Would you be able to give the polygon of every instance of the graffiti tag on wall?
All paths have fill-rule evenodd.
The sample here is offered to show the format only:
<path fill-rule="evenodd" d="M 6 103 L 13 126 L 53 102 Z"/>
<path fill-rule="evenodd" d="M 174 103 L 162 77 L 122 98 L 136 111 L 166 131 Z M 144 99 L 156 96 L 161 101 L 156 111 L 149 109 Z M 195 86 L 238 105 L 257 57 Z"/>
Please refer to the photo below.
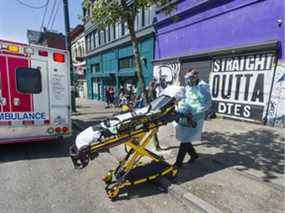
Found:
<path fill-rule="evenodd" d="M 280 127 L 285 127 L 285 61 L 279 61 L 278 65 L 277 65 L 273 86 L 271 98 L 269 105 L 269 109 L 268 113 L 267 122 L 270 125 Z"/>
<path fill-rule="evenodd" d="M 174 84 L 178 84 L 179 76 L 179 74 L 181 67 L 180 63 L 176 61 L 170 61 L 166 62 L 162 62 L 154 64 L 154 72 L 153 70 L 154 79 L 157 83 L 162 84 L 160 83 L 165 82 L 167 86 L 168 85 Z"/>

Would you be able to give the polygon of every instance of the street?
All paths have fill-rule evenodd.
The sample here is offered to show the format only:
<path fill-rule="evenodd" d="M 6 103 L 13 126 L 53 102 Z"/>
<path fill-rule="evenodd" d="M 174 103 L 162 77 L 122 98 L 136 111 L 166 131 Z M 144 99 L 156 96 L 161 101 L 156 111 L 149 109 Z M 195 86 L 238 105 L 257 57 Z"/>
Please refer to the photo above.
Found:
<path fill-rule="evenodd" d="M 262 148 L 257 142 L 252 144 L 246 143 L 250 140 L 249 135 L 244 136 L 244 144 L 242 150 L 233 136 L 225 136 L 222 132 L 218 134 L 210 130 L 212 122 L 218 122 L 221 128 L 221 122 L 217 119 L 206 123 L 208 130 L 204 135 L 204 139 L 201 144 L 195 144 L 200 155 L 200 159 L 193 165 L 185 165 L 180 171 L 175 181 L 168 186 L 168 192 L 162 192 L 156 185 L 149 183 L 140 185 L 129 190 L 128 195 L 124 194 L 116 201 L 111 202 L 105 193 L 104 184 L 101 178 L 108 170 L 116 166 L 116 160 L 121 157 L 123 153 L 121 147 L 116 147 L 109 152 L 102 153 L 85 168 L 81 170 L 74 170 L 67 148 L 73 143 L 74 137 L 63 142 L 46 142 L 8 145 L 1 145 L 0 154 L 0 206 L 1 212 L 9 213 L 18 212 L 28 213 L 39 212 L 43 213 L 48 212 L 72 213 L 83 212 L 129 212 L 131 208 L 133 212 L 284 212 L 283 202 L 284 198 L 284 162 L 283 158 L 284 150 L 284 138 L 276 132 L 275 139 L 278 143 L 268 142 L 267 150 L 260 150 L 258 155 L 260 159 L 255 158 L 256 147 Z M 83 101 L 78 113 L 73 117 L 76 122 L 81 121 L 81 128 L 95 122 L 97 117 L 101 118 L 104 110 L 104 104 L 97 102 Z M 174 144 L 173 131 L 170 126 L 162 127 L 159 133 L 159 138 L 163 147 L 167 147 L 170 149 L 160 152 L 171 163 L 175 158 L 177 151 Z M 233 127 L 228 124 L 237 125 L 241 122 L 224 121 L 222 123 L 226 123 L 229 132 Z M 270 128 L 267 133 L 250 133 L 254 138 L 263 137 L 270 132 Z M 109 117 L 112 113 L 113 109 L 107 109 L 104 115 Z M 78 133 L 78 127 L 74 127 L 74 136 Z M 209 137 L 211 141 L 205 142 Z"/>
<path fill-rule="evenodd" d="M 39 212 L 43 213 L 48 212 L 70 213 L 83 212 L 128 212 L 131 208 L 133 212 L 188 212 L 190 207 L 185 206 L 181 201 L 177 201 L 169 194 L 162 193 L 150 183 L 131 190 L 128 198 L 115 202 L 110 201 L 105 194 L 104 185 L 101 178 L 107 170 L 116 165 L 114 159 L 108 154 L 100 155 L 100 158 L 91 163 L 89 167 L 83 170 L 74 170 L 71 160 L 68 155 L 68 147 L 72 140 L 69 140 L 64 143 L 54 142 L 49 143 L 29 144 L 20 144 L 1 146 L 0 156 L 0 212 L 10 213 L 19 212 L 24 213 Z"/>
<path fill-rule="evenodd" d="M 82 170 L 74 170 L 69 154 L 69 147 L 75 138 L 73 137 L 63 142 L 58 141 L 9 145 L 1 145 L 0 150 L 0 212 L 11 213 L 53 212 L 57 213 L 102 212 L 129 212 L 130 208 L 134 212 L 188 212 L 194 208 L 185 204 L 169 194 L 163 193 L 156 187 L 152 184 L 145 184 L 131 189 L 127 198 L 123 198 L 117 202 L 113 202 L 106 196 L 104 188 L 106 186 L 100 178 L 111 168 L 117 165 L 114 157 L 107 153 L 100 154 L 99 158 L 90 163 L 89 167 Z M 78 133 L 75 128 L 74 136 Z M 101 114 L 99 112 L 96 116 Z"/>

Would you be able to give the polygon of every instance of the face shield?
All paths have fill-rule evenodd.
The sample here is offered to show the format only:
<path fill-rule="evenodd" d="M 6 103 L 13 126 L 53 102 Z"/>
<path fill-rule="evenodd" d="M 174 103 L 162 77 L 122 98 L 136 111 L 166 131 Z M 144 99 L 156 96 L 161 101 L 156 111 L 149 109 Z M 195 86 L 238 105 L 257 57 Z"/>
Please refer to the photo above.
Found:
<path fill-rule="evenodd" d="M 197 73 L 191 74 L 193 73 L 189 74 L 189 73 L 184 76 L 185 84 L 189 86 L 193 86 L 197 84 L 196 83 L 198 79 Z"/>

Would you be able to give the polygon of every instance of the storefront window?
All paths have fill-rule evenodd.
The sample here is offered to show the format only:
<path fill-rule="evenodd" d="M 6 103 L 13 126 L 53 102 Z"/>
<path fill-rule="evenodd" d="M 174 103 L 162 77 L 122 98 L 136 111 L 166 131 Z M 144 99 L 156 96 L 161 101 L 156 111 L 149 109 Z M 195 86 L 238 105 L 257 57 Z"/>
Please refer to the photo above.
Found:
<path fill-rule="evenodd" d="M 91 72 L 94 74 L 100 72 L 100 64 L 98 63 L 91 65 Z"/>
<path fill-rule="evenodd" d="M 124 69 L 133 68 L 134 66 L 134 58 L 132 55 L 131 57 L 127 57 L 125 58 L 119 59 L 119 69 Z"/>

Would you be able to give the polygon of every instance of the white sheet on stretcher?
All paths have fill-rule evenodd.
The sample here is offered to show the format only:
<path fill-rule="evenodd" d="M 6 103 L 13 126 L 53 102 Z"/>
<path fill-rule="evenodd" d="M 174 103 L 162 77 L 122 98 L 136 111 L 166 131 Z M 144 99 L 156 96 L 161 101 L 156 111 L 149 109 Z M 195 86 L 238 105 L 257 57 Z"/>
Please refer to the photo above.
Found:
<path fill-rule="evenodd" d="M 93 128 L 94 127 L 89 127 L 80 133 L 76 138 L 75 143 L 78 150 L 84 146 L 87 146 L 96 141 L 100 138 L 101 134 L 101 132 L 96 130 L 95 132 Z M 119 123 L 132 117 L 133 117 L 132 113 L 126 113 L 115 116 L 115 119 L 110 120 L 110 127 L 104 126 L 106 125 L 102 122 L 100 125 L 104 128 L 108 128 L 113 134 L 116 134 L 117 128 L 116 128 Z M 182 99 L 185 95 L 185 91 L 184 87 L 176 86 L 168 86 L 161 94 L 176 98 L 177 100 Z M 143 108 L 135 110 L 134 114 L 139 115 L 147 114 L 148 112 L 149 107 L 148 106 Z"/>
<path fill-rule="evenodd" d="M 101 136 L 101 132 L 99 131 L 94 131 L 93 127 L 89 127 L 80 133 L 76 138 L 75 143 L 78 150 L 84 146 L 88 146 L 89 145 L 93 142 L 97 141 L 100 137 Z M 119 123 L 132 117 L 133 117 L 132 113 L 125 113 L 123 114 L 122 114 L 115 116 L 115 119 L 110 120 L 110 127 L 104 126 L 106 125 L 102 122 L 100 125 L 104 128 L 108 128 L 113 134 L 116 134 L 116 128 Z M 146 114 L 148 110 L 148 107 L 143 107 L 145 108 L 135 110 L 135 114 L 138 115 Z"/>

